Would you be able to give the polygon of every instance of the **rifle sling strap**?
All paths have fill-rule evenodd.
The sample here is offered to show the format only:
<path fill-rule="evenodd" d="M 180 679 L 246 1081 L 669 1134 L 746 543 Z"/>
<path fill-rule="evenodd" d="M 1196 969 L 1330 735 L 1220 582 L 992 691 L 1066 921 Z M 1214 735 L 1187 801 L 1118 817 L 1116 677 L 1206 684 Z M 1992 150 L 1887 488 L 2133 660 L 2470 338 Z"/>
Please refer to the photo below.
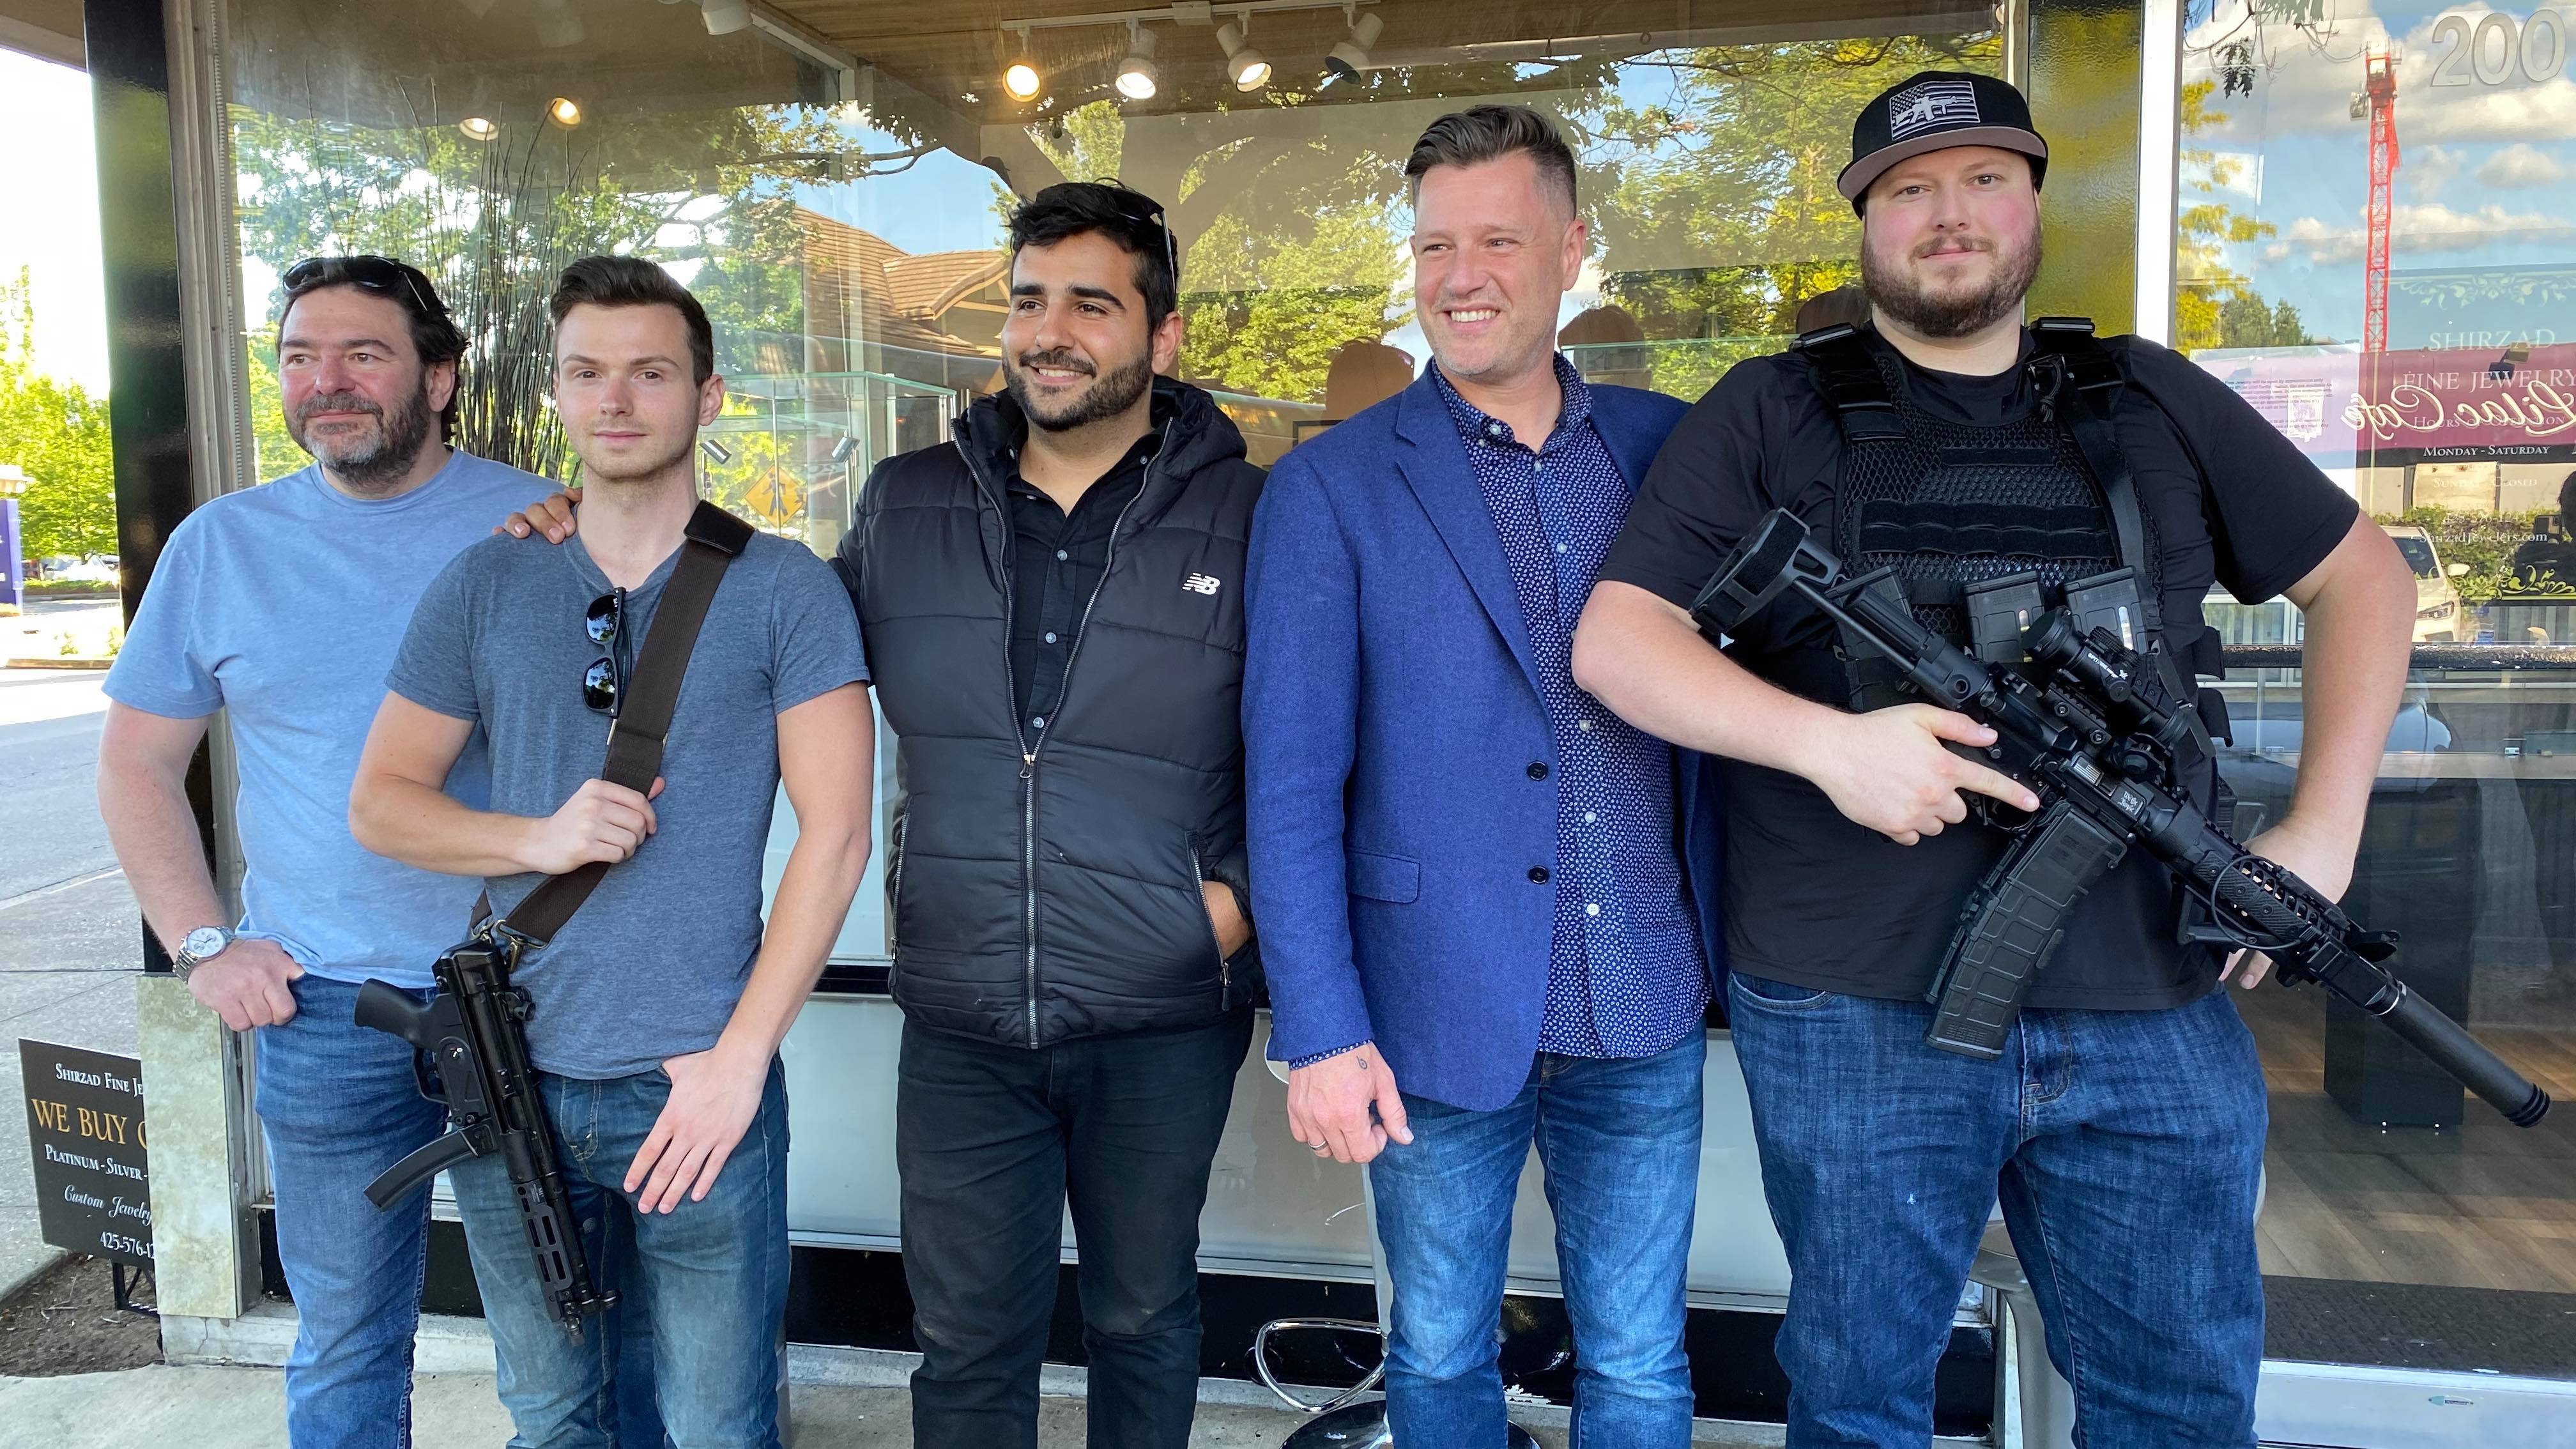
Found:
<path fill-rule="evenodd" d="M 601 778 L 648 795 L 660 771 L 664 745 L 697 636 L 727 567 L 749 543 L 753 530 L 740 520 L 702 499 L 687 526 L 681 554 L 663 592 L 612 721 Z M 539 883 L 494 931 L 533 950 L 552 938 L 578 910 L 610 867 L 596 861 Z"/>

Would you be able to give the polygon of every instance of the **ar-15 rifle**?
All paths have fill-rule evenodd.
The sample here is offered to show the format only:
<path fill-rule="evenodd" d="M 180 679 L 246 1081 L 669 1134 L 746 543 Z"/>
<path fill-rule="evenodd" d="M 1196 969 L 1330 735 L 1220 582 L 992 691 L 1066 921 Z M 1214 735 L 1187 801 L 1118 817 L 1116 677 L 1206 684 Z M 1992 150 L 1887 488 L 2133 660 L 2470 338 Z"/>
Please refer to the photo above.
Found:
<path fill-rule="evenodd" d="M 2032 978 L 2046 962 L 2077 899 L 2135 844 L 2144 844 L 2204 906 L 2215 924 L 2210 939 L 2270 955 L 2284 984 L 2314 983 L 2378 1018 L 2520 1127 L 2540 1121 L 2550 1098 L 2385 968 L 2397 936 L 2365 930 L 2293 873 L 2242 848 L 2166 782 L 2194 724 L 2160 682 L 2161 671 L 2108 630 L 2084 631 L 2064 607 L 2039 609 L 2020 635 L 2028 667 L 1981 662 L 1920 623 L 1886 569 L 1853 579 L 1792 514 L 1774 510 L 1695 598 L 1691 613 L 1704 629 L 1727 634 L 1792 588 L 1856 642 L 1892 660 L 1926 701 L 1965 713 L 1996 731 L 1984 757 L 2037 795 L 2041 809 L 2018 820 L 1982 811 L 2017 839 L 1971 900 L 1931 997 L 1938 1009 L 1927 1043 L 1984 1059 L 1998 1056 Z"/>
<path fill-rule="evenodd" d="M 398 1035 L 418 1049 L 413 1065 L 423 1096 L 449 1106 L 453 1129 L 394 1164 L 364 1189 L 369 1200 L 381 1211 L 469 1156 L 498 1155 L 511 1179 L 543 1289 L 568 1333 L 578 1334 L 582 1317 L 612 1305 L 616 1295 L 595 1290 L 544 1105 L 526 1049 L 523 1025 L 530 1011 L 527 993 L 509 982 L 517 947 L 495 925 L 441 954 L 434 966 L 437 995 L 425 1005 L 381 980 L 364 983 L 355 1004 L 355 1024 Z"/>

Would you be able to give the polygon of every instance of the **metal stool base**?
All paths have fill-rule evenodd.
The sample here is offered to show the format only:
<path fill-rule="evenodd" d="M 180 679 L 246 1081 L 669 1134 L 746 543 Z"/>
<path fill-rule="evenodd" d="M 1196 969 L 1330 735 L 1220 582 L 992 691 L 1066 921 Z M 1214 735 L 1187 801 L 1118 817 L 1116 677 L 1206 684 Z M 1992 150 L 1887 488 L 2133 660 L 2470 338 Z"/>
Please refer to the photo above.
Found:
<path fill-rule="evenodd" d="M 1321 1414 L 1294 1431 L 1283 1443 L 1282 1449 L 1394 1449 L 1383 1402 L 1370 1402 L 1350 1405 Z M 1528 1431 L 1516 1424 L 1508 1426 L 1507 1449 L 1540 1449 Z"/>

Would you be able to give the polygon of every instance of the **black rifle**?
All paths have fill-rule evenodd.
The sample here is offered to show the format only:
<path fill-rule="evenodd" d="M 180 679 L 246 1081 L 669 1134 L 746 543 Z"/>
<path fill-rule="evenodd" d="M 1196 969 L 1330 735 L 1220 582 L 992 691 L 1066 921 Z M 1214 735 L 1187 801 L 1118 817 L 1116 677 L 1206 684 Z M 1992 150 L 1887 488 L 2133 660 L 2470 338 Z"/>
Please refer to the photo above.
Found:
<path fill-rule="evenodd" d="M 524 1036 L 531 999 L 510 980 L 523 952 L 540 949 L 571 919 L 610 867 L 595 861 L 539 882 L 503 920 L 480 920 L 469 939 L 445 952 L 433 966 L 437 995 L 425 1006 L 380 980 L 364 983 L 356 1004 L 355 1023 L 403 1037 L 422 1054 L 414 1063 L 424 1097 L 448 1105 L 454 1129 L 396 1164 L 365 1190 L 381 1210 L 441 1171 L 469 1157 L 499 1154 L 511 1178 L 543 1286 L 566 1331 L 578 1337 L 583 1316 L 613 1304 L 616 1295 L 595 1291 Z M 685 540 L 612 719 L 601 778 L 649 795 L 696 638 L 723 575 L 754 534 L 750 525 L 701 500 L 685 529 Z"/>
<path fill-rule="evenodd" d="M 2031 977 L 2045 962 L 2076 899 L 2135 843 L 2145 845 L 2210 913 L 2213 940 L 2267 954 L 2284 984 L 2315 983 L 2376 1017 L 2521 1127 L 2539 1122 L 2551 1099 L 2382 965 L 2394 952 L 2395 934 L 2365 930 L 2293 873 L 2248 852 L 2165 783 L 2195 723 L 2161 682 L 2165 672 L 2107 630 L 2083 631 L 2065 607 L 2038 610 L 2021 637 L 2031 667 L 1989 667 L 1920 623 L 1887 569 L 1855 578 L 1786 510 L 1769 513 L 1696 598 L 1691 613 L 1704 629 L 1726 635 L 1792 588 L 1858 643 L 1892 660 L 1925 701 L 1965 713 L 1995 730 L 1997 741 L 1979 754 L 2039 797 L 2039 811 L 1982 810 L 1988 820 L 2018 833 L 2014 845 L 1971 901 L 1933 996 L 1939 1009 L 1926 1041 L 1946 1050 L 1987 1058 L 1998 1055 Z"/>
<path fill-rule="evenodd" d="M 362 986 L 355 1007 L 356 1024 L 397 1035 L 416 1047 L 415 1070 L 424 1097 L 447 1104 L 454 1128 L 392 1166 L 364 1189 L 378 1210 L 388 1209 L 438 1173 L 472 1156 L 498 1155 L 514 1186 L 543 1289 L 567 1331 L 577 1334 L 582 1317 L 614 1304 L 615 1295 L 594 1289 L 545 1108 L 526 1052 L 523 1025 L 530 1011 L 526 993 L 509 982 L 516 949 L 507 936 L 489 929 L 444 953 L 433 966 L 438 994 L 425 1005 L 386 983 L 372 979 Z"/>

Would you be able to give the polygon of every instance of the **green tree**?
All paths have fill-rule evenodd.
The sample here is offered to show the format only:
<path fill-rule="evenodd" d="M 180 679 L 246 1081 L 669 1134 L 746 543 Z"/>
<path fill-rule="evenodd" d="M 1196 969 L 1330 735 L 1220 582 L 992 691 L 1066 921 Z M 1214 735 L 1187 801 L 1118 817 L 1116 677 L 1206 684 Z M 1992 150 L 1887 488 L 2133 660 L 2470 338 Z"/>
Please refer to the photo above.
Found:
<path fill-rule="evenodd" d="M 24 555 L 34 557 L 115 552 L 117 548 L 113 461 L 107 401 L 93 398 L 78 384 L 59 381 L 37 370 L 33 355 L 34 306 L 24 267 L 13 282 L 0 283 L 0 463 L 17 464 L 26 474 L 27 486 L 20 503 Z"/>
<path fill-rule="evenodd" d="M 1976 36 L 1867 38 L 1710 47 L 1668 52 L 1630 63 L 1633 74 L 1670 73 L 1672 92 L 1651 104 L 1630 98 L 1640 87 L 1606 90 L 1583 159 L 1606 185 L 1594 210 L 1605 301 L 1631 312 L 1649 338 L 1695 340 L 1654 349 L 1654 386 L 1694 398 L 1738 359 L 1775 350 L 1791 336 L 1801 302 L 1858 281 L 1859 221 L 1834 184 L 1848 158 L 1852 115 L 1893 80 L 1926 68 L 2000 73 L 2001 39 Z M 1683 260 L 1719 259 L 1717 265 L 1676 266 Z"/>
<path fill-rule="evenodd" d="M 2249 278 L 2227 264 L 2227 249 L 2278 235 L 2274 225 L 2238 212 L 2219 198 L 2244 172 L 2244 162 L 2208 148 L 2185 145 L 2182 157 L 2186 198 L 2177 215 L 2175 343 L 2186 354 L 2209 348 L 2296 346 L 2312 341 L 2289 303 L 2268 304 L 2254 291 Z M 2204 79 L 2185 84 L 2180 95 L 2180 128 L 2186 137 L 2227 124 L 2229 115 L 2208 106 L 2217 81 Z"/>

